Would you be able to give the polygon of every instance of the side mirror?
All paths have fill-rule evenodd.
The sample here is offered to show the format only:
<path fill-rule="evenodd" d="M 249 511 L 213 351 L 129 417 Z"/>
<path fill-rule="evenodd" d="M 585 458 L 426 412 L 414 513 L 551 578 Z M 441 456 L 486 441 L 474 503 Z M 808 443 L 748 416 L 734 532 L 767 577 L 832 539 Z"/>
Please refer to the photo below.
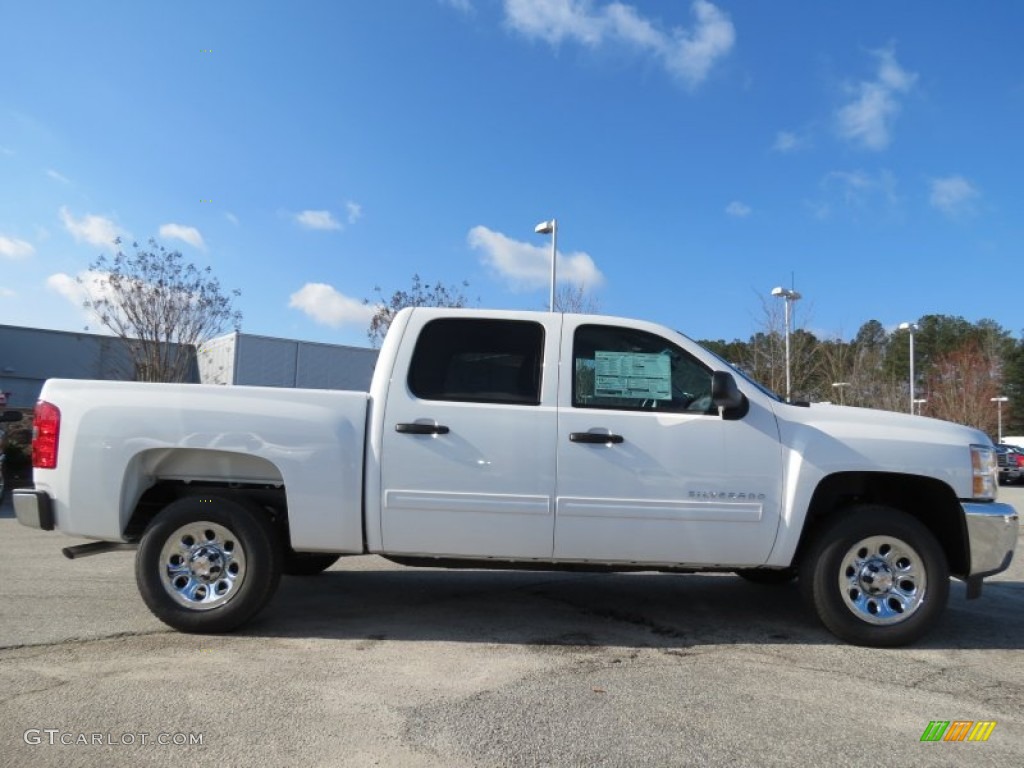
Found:
<path fill-rule="evenodd" d="M 3 411 L 0 415 L 0 423 L 17 422 L 22 420 L 23 416 L 22 412 L 10 410 L 11 411 Z"/>
<path fill-rule="evenodd" d="M 729 419 L 738 419 L 746 414 L 748 407 L 747 399 L 738 388 L 732 374 L 725 371 L 716 371 L 712 373 L 711 396 L 713 404 L 719 408 L 724 418 Z"/>

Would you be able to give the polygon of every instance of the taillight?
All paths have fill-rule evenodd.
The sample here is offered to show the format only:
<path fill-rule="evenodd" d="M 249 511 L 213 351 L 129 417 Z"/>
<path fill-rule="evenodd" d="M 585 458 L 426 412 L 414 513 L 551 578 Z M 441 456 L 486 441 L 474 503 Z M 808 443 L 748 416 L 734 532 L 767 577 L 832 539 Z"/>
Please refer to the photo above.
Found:
<path fill-rule="evenodd" d="M 54 405 L 44 401 L 38 401 L 35 408 L 32 447 L 32 463 L 34 468 L 41 469 L 53 469 L 57 467 L 58 444 L 60 425 L 60 410 Z"/>
<path fill-rule="evenodd" d="M 1015 454 L 1016 464 L 1018 468 L 1024 467 L 1024 454 Z"/>

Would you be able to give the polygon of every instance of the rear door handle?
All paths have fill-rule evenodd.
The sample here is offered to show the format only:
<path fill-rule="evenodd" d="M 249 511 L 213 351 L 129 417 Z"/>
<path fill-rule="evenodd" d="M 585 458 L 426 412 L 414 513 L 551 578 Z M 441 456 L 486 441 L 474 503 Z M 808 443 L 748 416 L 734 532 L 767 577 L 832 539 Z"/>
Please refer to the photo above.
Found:
<path fill-rule="evenodd" d="M 569 435 L 570 441 L 575 443 L 596 444 L 620 444 L 624 442 L 624 438 L 620 435 L 605 433 L 583 432 L 574 432 Z"/>
<path fill-rule="evenodd" d="M 450 433 L 449 427 L 441 425 L 422 423 L 397 423 L 395 428 L 396 432 L 404 434 L 427 435 L 441 435 Z"/>

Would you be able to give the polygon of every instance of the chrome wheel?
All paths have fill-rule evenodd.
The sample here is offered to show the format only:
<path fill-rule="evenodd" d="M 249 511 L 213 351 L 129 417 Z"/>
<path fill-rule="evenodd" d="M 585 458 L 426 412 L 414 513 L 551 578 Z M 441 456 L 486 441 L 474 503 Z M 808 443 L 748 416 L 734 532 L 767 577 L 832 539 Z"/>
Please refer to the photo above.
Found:
<path fill-rule="evenodd" d="M 202 611 L 216 608 L 231 599 L 241 587 L 246 575 L 246 555 L 234 533 L 223 525 L 201 520 L 181 526 L 169 536 L 161 550 L 159 564 L 161 582 L 169 595 L 180 605 L 189 609 Z"/>
<path fill-rule="evenodd" d="M 877 625 L 895 624 L 906 620 L 921 607 L 925 599 L 928 585 L 927 572 L 922 558 L 918 551 L 901 539 L 890 536 L 872 536 L 860 540 L 848 549 L 841 562 L 838 584 L 847 608 L 863 621 Z"/>

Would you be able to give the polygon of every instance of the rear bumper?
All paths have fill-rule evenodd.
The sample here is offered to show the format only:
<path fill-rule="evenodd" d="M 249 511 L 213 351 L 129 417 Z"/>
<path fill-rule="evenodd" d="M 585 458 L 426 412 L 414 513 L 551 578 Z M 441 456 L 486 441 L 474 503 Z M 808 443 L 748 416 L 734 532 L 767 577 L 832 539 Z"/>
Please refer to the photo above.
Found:
<path fill-rule="evenodd" d="M 53 507 L 49 496 L 46 492 L 25 488 L 12 490 L 13 501 L 16 517 L 19 523 L 26 526 L 48 531 L 52 531 L 54 527 Z"/>
<path fill-rule="evenodd" d="M 1007 504 L 962 502 L 966 524 L 969 543 L 970 564 L 967 579 L 970 597 L 980 593 L 981 579 L 999 573 L 1007 569 L 1011 563 L 1019 532 L 1019 517 L 1015 509 Z"/>

